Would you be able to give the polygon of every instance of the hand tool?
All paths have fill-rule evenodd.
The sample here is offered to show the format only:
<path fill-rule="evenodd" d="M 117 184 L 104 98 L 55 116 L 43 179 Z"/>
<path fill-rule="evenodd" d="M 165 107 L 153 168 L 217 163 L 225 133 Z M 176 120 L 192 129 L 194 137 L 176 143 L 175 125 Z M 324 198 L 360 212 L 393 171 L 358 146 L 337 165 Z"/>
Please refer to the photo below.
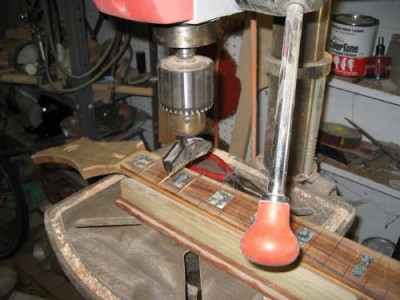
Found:
<path fill-rule="evenodd" d="M 221 158 L 216 155 L 212 153 L 208 153 L 204 158 L 202 162 L 206 161 L 216 165 L 220 170 L 220 172 L 218 171 L 212 170 L 201 165 L 197 164 L 190 165 L 189 168 L 190 169 L 220 182 L 224 182 L 227 178 L 233 175 L 233 171 L 229 166 L 228 164 L 224 162 Z"/>
<path fill-rule="evenodd" d="M 202 160 L 199 164 L 194 164 L 189 166 L 189 170 L 190 169 L 204 175 L 217 181 L 226 183 L 238 190 L 255 197 L 260 198 L 263 196 L 264 192 L 249 180 L 235 173 L 233 169 L 223 160 L 218 156 L 212 153 L 208 153 Z M 297 216 L 307 216 L 312 215 L 316 212 L 304 203 L 298 203 L 298 206 L 290 206 L 290 212 Z M 208 168 L 206 166 L 200 165 L 205 161 L 217 165 L 219 170 L 211 170 L 212 167 Z"/>
<path fill-rule="evenodd" d="M 356 124 L 347 118 L 344 119 L 347 121 L 362 134 L 366 137 L 374 144 L 380 148 L 386 154 L 392 159 L 396 162 L 397 167 L 400 168 L 400 160 L 399 156 L 394 153 L 386 146 L 382 143 L 378 141 L 367 132 Z"/>
<path fill-rule="evenodd" d="M 289 200 L 285 195 L 285 187 L 287 174 L 291 127 L 292 123 L 298 64 L 304 7 L 296 3 L 288 5 L 286 20 L 279 83 L 275 130 L 272 147 L 273 151 L 271 159 L 270 180 L 267 195 L 261 197 L 258 208 L 256 220 L 243 237 L 241 241 L 241 248 L 244 255 L 251 261 L 258 264 L 272 266 L 288 265 L 296 259 L 299 253 L 299 245 L 296 237 L 291 230 L 289 221 L 290 211 Z"/>

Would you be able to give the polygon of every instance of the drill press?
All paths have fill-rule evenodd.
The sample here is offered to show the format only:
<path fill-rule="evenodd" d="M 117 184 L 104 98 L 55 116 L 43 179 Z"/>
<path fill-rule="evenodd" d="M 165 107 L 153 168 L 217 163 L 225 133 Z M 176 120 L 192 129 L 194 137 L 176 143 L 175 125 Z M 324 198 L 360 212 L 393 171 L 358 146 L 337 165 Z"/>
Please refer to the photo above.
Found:
<path fill-rule="evenodd" d="M 288 159 L 298 67 L 303 14 L 318 10 L 325 4 L 326 0 L 160 0 L 94 0 L 99 10 L 113 15 L 132 20 L 163 24 L 180 24 L 170 27 L 155 28 L 154 37 L 162 44 L 175 49 L 175 54 L 161 61 L 158 68 L 160 101 L 161 106 L 169 113 L 169 123 L 173 131 L 180 137 L 163 159 L 167 171 L 174 172 L 194 159 L 207 153 L 211 145 L 195 136 L 204 129 L 204 112 L 212 106 L 213 63 L 209 60 L 193 53 L 195 48 L 213 42 L 212 23 L 204 22 L 246 10 L 278 16 L 286 16 L 279 77 L 276 114 L 271 147 L 272 151 L 270 159 L 270 180 L 266 195 L 260 198 L 256 221 L 243 236 L 240 248 L 247 259 L 259 264 L 274 266 L 286 265 L 295 260 L 299 252 L 299 245 L 289 225 L 289 201 L 285 194 L 285 188 L 288 166 Z"/>

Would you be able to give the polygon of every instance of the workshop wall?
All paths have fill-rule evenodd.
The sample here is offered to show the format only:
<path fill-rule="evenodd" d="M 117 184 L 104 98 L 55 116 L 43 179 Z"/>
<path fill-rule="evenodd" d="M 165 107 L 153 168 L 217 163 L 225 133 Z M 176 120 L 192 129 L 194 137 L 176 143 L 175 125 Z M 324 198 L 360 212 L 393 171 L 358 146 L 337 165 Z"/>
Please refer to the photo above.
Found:
<path fill-rule="evenodd" d="M 344 118 L 346 117 L 352 120 L 368 132 L 378 140 L 400 144 L 400 134 L 398 129 L 400 125 L 400 92 L 393 92 L 397 88 L 389 81 L 382 81 L 382 88 L 377 89 L 372 83 L 370 87 L 366 87 L 353 83 L 355 84 L 335 79 L 329 81 L 326 91 L 325 110 L 323 117 L 323 121 L 328 122 L 333 122 L 348 125 Z M 332 14 L 349 13 L 368 15 L 377 18 L 380 22 L 378 33 L 378 37 L 383 36 L 385 40 L 386 51 L 393 34 L 400 34 L 400 19 L 398 14 L 400 11 L 400 0 L 394 0 L 377 1 L 363 0 L 357 0 L 353 1 L 343 0 L 339 0 L 332 3 Z"/>

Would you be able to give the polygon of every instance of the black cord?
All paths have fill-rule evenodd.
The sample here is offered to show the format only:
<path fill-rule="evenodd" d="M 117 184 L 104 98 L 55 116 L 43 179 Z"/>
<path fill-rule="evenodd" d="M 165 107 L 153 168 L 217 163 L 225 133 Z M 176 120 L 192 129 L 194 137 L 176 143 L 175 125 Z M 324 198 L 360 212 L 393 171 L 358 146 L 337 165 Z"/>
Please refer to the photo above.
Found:
<path fill-rule="evenodd" d="M 111 83 L 109 98 L 110 102 L 114 102 L 113 101 L 115 94 L 116 73 L 117 67 L 116 69 L 117 63 L 116 61 L 113 65 L 112 63 L 111 71 L 111 75 L 113 79 Z M 115 46 L 112 50 L 111 53 L 111 57 L 113 57 L 117 54 L 118 50 L 119 46 L 120 48 L 121 39 L 118 39 Z M 117 30 L 120 28 L 118 28 L 119 23 L 117 23 Z"/>
<path fill-rule="evenodd" d="M 57 1 L 50 1 L 50 9 L 51 13 L 49 16 L 50 24 L 54 24 L 54 26 L 56 29 L 55 31 L 53 43 L 54 43 L 55 40 L 55 44 L 60 43 L 61 43 L 62 36 L 60 23 L 60 19 L 58 9 Z"/>
<path fill-rule="evenodd" d="M 47 0 L 40 0 L 43 11 L 44 24 L 46 33 L 46 39 L 53 57 L 55 60 L 58 68 L 67 76 L 74 79 L 82 79 L 94 74 L 97 69 L 99 69 L 109 55 L 118 37 L 119 32 L 117 30 L 114 35 L 111 42 L 108 46 L 103 55 L 94 66 L 91 67 L 88 71 L 83 74 L 78 74 L 80 75 L 73 74 L 63 66 L 63 65 L 58 59 L 56 48 L 54 42 L 52 30 L 49 13 L 49 9 L 47 4 Z"/>
<path fill-rule="evenodd" d="M 75 92 L 84 88 L 92 84 L 98 80 L 106 71 L 110 69 L 110 67 L 120 59 L 125 51 L 129 45 L 129 44 L 131 37 L 130 35 L 126 35 L 124 43 L 118 54 L 102 69 L 92 78 L 83 84 L 80 85 L 76 87 L 70 88 L 62 88 L 56 85 L 56 84 L 51 78 L 49 71 L 49 48 L 48 42 L 46 42 L 45 47 L 46 57 L 45 66 L 46 76 L 49 83 L 57 92 L 64 93 L 70 93 Z"/>
<path fill-rule="evenodd" d="M 6 107 L 5 108 L 4 118 L 3 122 L 3 126 L 2 131 L 4 134 L 1 135 L 1 142 L 0 146 L 2 150 L 3 150 L 7 149 L 7 145 L 6 132 L 7 131 L 9 114 L 12 98 L 13 97 L 15 97 L 15 88 L 11 86 L 6 97 L 5 102 Z"/>

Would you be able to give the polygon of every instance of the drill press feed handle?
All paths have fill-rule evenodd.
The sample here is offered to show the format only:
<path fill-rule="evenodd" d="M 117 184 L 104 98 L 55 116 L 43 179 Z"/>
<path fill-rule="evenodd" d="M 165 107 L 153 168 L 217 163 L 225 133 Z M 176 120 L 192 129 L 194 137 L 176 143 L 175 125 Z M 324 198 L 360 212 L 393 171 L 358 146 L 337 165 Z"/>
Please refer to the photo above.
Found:
<path fill-rule="evenodd" d="M 267 200 L 260 200 L 258 207 L 256 220 L 244 235 L 241 241 L 241 249 L 244 256 L 249 260 L 257 264 L 276 267 L 288 265 L 294 261 L 299 255 L 299 244 L 296 237 L 290 227 L 289 216 L 290 218 L 290 207 L 288 203 L 280 202 L 275 202 Z"/>
<path fill-rule="evenodd" d="M 182 71 L 182 66 L 186 66 L 196 57 L 191 49 L 199 44 L 186 43 L 186 38 L 180 38 L 183 33 L 185 37 L 198 39 L 202 34 L 196 30 L 204 27 L 207 33 L 210 29 L 204 22 L 246 10 L 278 16 L 286 16 L 277 100 L 277 108 L 271 158 L 270 181 L 267 198 L 260 200 L 258 208 L 256 221 L 244 235 L 241 241 L 241 247 L 244 257 L 255 263 L 268 266 L 283 266 L 292 263 L 299 255 L 299 244 L 290 227 L 290 205 L 284 196 L 289 152 L 291 130 L 297 78 L 303 15 L 304 13 L 319 10 L 328 0 L 165 0 L 93 0 L 100 11 L 128 19 L 150 23 L 169 24 L 186 22 L 183 27 L 178 25 L 175 29 L 168 28 L 166 32 L 162 30 L 159 40 L 166 41 L 168 47 L 172 39 L 179 42 L 172 48 L 179 48 L 171 59 L 180 63 L 176 66 L 168 64 L 159 69 L 159 92 L 161 105 L 173 115 L 189 116 L 204 112 L 211 107 L 213 96 L 203 91 L 213 91 L 212 63 L 203 64 L 201 68 L 195 66 L 189 70 Z M 195 143 L 188 142 L 195 137 L 188 133 L 189 125 L 179 121 L 175 132 L 180 134 L 180 140 L 162 160 L 168 172 L 173 172 L 183 167 L 195 158 L 207 154 L 207 146 L 203 152 Z M 188 24 L 197 24 L 193 28 Z"/>

